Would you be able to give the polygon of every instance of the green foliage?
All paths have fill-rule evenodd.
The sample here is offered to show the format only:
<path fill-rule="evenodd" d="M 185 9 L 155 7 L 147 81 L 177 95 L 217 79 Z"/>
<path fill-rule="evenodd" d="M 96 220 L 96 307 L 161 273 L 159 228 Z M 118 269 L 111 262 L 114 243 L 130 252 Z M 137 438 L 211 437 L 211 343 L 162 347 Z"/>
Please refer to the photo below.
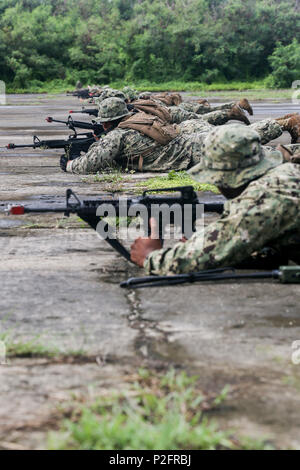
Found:
<path fill-rule="evenodd" d="M 108 398 L 102 398 L 88 406 L 79 407 L 74 410 L 74 419 L 64 421 L 60 435 L 50 434 L 50 447 L 57 449 L 129 450 L 182 449 L 201 449 L 232 448 L 233 444 L 226 433 L 218 429 L 215 423 L 209 421 L 202 416 L 201 405 L 203 401 L 203 395 L 197 390 L 195 378 L 189 378 L 185 373 L 177 374 L 172 370 L 163 377 L 155 377 L 148 371 L 141 370 L 138 380 L 126 394 L 115 394 Z"/>
<path fill-rule="evenodd" d="M 267 81 L 267 85 L 274 88 L 284 88 L 291 87 L 292 83 L 300 78 L 300 44 L 295 38 L 292 43 L 286 46 L 281 43 L 279 43 L 273 53 L 269 59 L 273 71 L 272 73 Z"/>
<path fill-rule="evenodd" d="M 13 337 L 11 333 L 7 333 L 0 335 L 0 340 L 4 342 L 6 346 L 6 351 L 7 357 L 53 357 L 58 354 L 58 350 L 55 348 L 51 348 L 46 345 L 44 345 L 40 342 L 38 337 L 31 340 L 18 340 Z"/>
<path fill-rule="evenodd" d="M 39 336 L 29 340 L 24 340 L 15 338 L 12 332 L 8 332 L 0 335 L 0 341 L 3 341 L 6 347 L 6 354 L 8 358 L 50 358 L 67 356 L 82 357 L 84 356 L 84 350 L 77 350 L 61 351 L 56 347 L 48 344 L 44 344 Z"/>
<path fill-rule="evenodd" d="M 44 82 L 57 84 L 53 88 L 57 89 L 62 84 L 72 86 L 79 80 L 84 84 L 95 82 L 103 84 L 119 81 L 135 82 L 150 81 L 158 84 L 171 81 L 194 82 L 200 91 L 204 86 L 218 83 L 245 82 L 263 78 L 271 74 L 273 86 L 290 85 L 291 79 L 299 69 L 299 46 L 295 38 L 299 37 L 300 21 L 299 1 L 275 0 L 175 0 L 171 3 L 167 0 L 31 0 L 2 0 L 0 7 L 0 49 L 1 79 L 6 81 L 9 90 L 43 88 Z"/>
<path fill-rule="evenodd" d="M 177 172 L 173 170 L 166 176 L 159 176 L 151 178 L 146 181 L 136 184 L 137 189 L 141 188 L 149 190 L 153 189 L 168 188 L 184 186 L 192 186 L 197 191 L 211 191 L 215 193 L 219 193 L 218 189 L 213 184 L 207 184 L 199 183 L 192 179 L 185 171 L 181 171 Z"/>
<path fill-rule="evenodd" d="M 221 405 L 226 399 L 228 387 L 223 390 L 220 395 L 215 397 L 205 398 L 198 387 L 198 377 L 189 377 L 185 372 L 177 373 L 173 368 L 164 375 L 158 375 L 148 370 L 141 369 L 135 382 L 130 384 L 127 390 L 123 393 L 112 393 L 108 396 L 102 396 L 97 400 L 88 404 L 73 403 L 73 411 L 72 416 L 63 422 L 59 433 L 49 433 L 49 449 L 104 450 L 173 450 L 190 449 L 203 450 L 226 449 L 266 449 L 271 447 L 258 440 L 242 439 L 240 442 L 227 431 L 220 430 L 215 422 L 207 418 L 203 409 L 212 410 Z M 70 407 L 68 407 L 68 418 L 70 415 Z"/>

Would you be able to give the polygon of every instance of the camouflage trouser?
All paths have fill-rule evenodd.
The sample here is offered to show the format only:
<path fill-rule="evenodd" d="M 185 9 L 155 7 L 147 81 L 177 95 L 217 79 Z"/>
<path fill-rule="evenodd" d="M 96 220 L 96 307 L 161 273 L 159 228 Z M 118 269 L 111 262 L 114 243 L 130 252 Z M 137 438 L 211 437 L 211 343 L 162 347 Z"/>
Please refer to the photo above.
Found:
<path fill-rule="evenodd" d="M 281 127 L 278 122 L 272 119 L 264 119 L 264 120 L 251 124 L 250 127 L 255 130 L 259 134 L 261 138 L 261 142 L 263 145 L 281 136 L 283 132 Z M 215 126 L 225 125 L 229 120 L 228 115 L 228 111 L 223 111 L 215 111 L 206 115 L 202 116 L 202 119 Z"/>
<path fill-rule="evenodd" d="M 179 106 L 185 110 L 189 112 L 193 112 L 198 114 L 200 115 L 204 115 L 217 111 L 230 110 L 236 103 L 232 102 L 223 104 L 224 105 L 215 106 L 213 107 L 209 105 L 200 104 L 196 102 L 184 102 L 186 103 L 181 103 Z"/>
<path fill-rule="evenodd" d="M 255 130 L 259 134 L 261 138 L 261 142 L 263 145 L 281 136 L 283 132 L 281 127 L 278 123 L 278 122 L 272 119 L 264 119 L 264 120 L 257 122 L 253 123 L 250 127 Z"/>
<path fill-rule="evenodd" d="M 223 109 L 225 110 L 217 110 L 206 114 L 201 116 L 203 120 L 205 120 L 210 124 L 216 126 L 218 126 L 223 125 L 227 123 L 229 119 L 228 114 L 228 109 Z"/>

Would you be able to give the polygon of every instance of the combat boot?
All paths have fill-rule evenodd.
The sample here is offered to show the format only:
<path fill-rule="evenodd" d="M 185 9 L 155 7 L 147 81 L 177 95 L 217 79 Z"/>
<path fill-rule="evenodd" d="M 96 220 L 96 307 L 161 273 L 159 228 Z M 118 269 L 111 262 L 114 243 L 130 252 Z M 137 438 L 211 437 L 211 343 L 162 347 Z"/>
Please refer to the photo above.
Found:
<path fill-rule="evenodd" d="M 298 113 L 297 112 L 293 113 L 290 113 L 284 116 L 277 118 L 274 119 L 280 124 L 280 121 L 283 121 L 288 119 L 293 116 L 298 115 Z"/>
<path fill-rule="evenodd" d="M 250 125 L 250 122 L 243 110 L 240 106 L 241 105 L 237 104 L 231 108 L 228 112 L 228 119 L 231 120 L 235 120 L 243 122 L 247 125 Z"/>
<path fill-rule="evenodd" d="M 246 110 L 249 114 L 249 115 L 253 116 L 253 109 L 248 100 L 249 99 L 244 98 L 237 103 L 242 109 Z"/>
<path fill-rule="evenodd" d="M 283 130 L 289 132 L 292 138 L 291 143 L 294 144 L 300 143 L 300 114 L 297 113 L 293 114 L 287 115 L 282 118 L 277 118 L 276 120 Z"/>
<path fill-rule="evenodd" d="M 204 99 L 200 99 L 196 101 L 198 103 L 205 106 L 206 107 L 210 107 L 210 105 L 208 101 L 209 100 Z"/>

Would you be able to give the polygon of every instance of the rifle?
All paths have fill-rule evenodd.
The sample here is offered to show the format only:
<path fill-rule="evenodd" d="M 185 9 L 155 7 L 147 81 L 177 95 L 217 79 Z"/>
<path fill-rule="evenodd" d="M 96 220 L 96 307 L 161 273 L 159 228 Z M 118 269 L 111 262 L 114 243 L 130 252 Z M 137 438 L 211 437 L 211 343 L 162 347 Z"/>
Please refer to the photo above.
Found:
<path fill-rule="evenodd" d="M 87 152 L 92 144 L 96 142 L 98 139 L 94 134 L 90 133 L 86 133 L 84 134 L 76 134 L 69 136 L 69 138 L 65 140 L 41 140 L 36 136 L 33 137 L 33 144 L 28 144 L 18 145 L 11 143 L 6 146 L 7 149 L 27 148 L 31 148 L 35 149 L 37 148 L 48 149 L 64 149 L 67 156 L 69 160 L 73 160 L 79 157 L 82 152 Z M 79 138 L 78 139 L 78 135 L 85 135 L 85 137 Z"/>
<path fill-rule="evenodd" d="M 90 90 L 88 89 L 81 89 L 83 90 L 68 91 L 67 91 L 66 95 L 68 96 L 72 96 L 77 97 L 83 99 L 88 99 L 93 96 L 90 92 Z"/>
<path fill-rule="evenodd" d="M 153 214 L 152 209 L 153 206 L 163 206 L 170 208 L 175 205 L 180 206 L 181 210 L 181 215 L 180 220 L 175 220 L 174 214 L 170 219 L 170 223 L 179 226 L 185 234 L 186 223 L 191 223 L 192 230 L 195 230 L 195 225 L 198 213 L 199 205 L 203 207 L 205 212 L 213 212 L 222 213 L 224 205 L 223 199 L 216 202 L 208 203 L 199 200 L 197 195 L 191 186 L 174 188 L 145 191 L 141 197 L 130 198 L 121 200 L 114 198 L 101 198 L 94 200 L 85 200 L 81 201 L 71 189 L 68 189 L 66 193 L 66 205 L 10 206 L 6 211 L 13 215 L 22 215 L 26 213 L 64 213 L 65 217 L 71 214 L 77 214 L 81 219 L 89 224 L 96 231 L 99 223 L 108 213 L 107 206 L 113 207 L 115 216 L 133 214 L 135 207 L 137 211 L 134 216 L 135 218 L 141 211 L 141 205 L 147 211 L 148 225 L 147 230 L 148 236 L 150 233 L 150 228 L 149 224 L 150 218 Z M 110 245 L 114 249 L 128 261 L 130 261 L 130 254 L 126 248 L 116 239 L 109 236 L 111 232 L 111 228 L 106 222 L 103 230 L 108 236 L 105 239 Z M 165 226 L 162 225 L 161 213 L 158 217 L 159 236 L 163 240 Z M 176 192 L 180 195 L 161 195 L 157 196 L 149 193 L 159 192 Z M 101 216 L 97 215 L 98 208 L 103 205 L 104 206 L 105 214 Z M 191 220 L 186 221 L 186 214 L 188 210 L 191 215 Z M 71 197 L 75 200 L 73 203 Z"/>
<path fill-rule="evenodd" d="M 51 117 L 47 117 L 46 120 L 48 123 L 52 123 L 52 122 L 65 124 L 68 128 L 72 130 L 76 133 L 76 128 L 83 129 L 87 129 L 93 131 L 94 134 L 98 137 L 100 137 L 104 132 L 103 126 L 93 121 L 90 123 L 79 121 L 74 121 L 72 117 L 73 116 L 69 116 L 67 121 L 58 120 Z"/>
<path fill-rule="evenodd" d="M 295 284 L 300 283 L 300 266 L 282 266 L 275 270 L 262 272 L 237 274 L 234 268 L 224 268 L 208 270 L 204 270 L 199 272 L 186 274 L 181 274 L 170 276 L 152 276 L 137 278 L 131 278 L 121 283 L 119 287 L 124 288 L 135 289 L 147 287 L 160 287 L 207 281 L 221 281 L 232 280 L 255 279 L 275 279 L 284 284 Z"/>
<path fill-rule="evenodd" d="M 72 110 L 68 112 L 71 114 L 80 113 L 85 114 L 92 115 L 90 116 L 98 117 L 98 109 L 87 109 L 83 107 L 81 110 L 75 110 L 77 111 Z M 135 111 L 135 108 L 133 104 L 129 103 L 127 105 L 128 111 L 133 112 L 131 111 Z"/>
<path fill-rule="evenodd" d="M 68 112 L 71 114 L 79 113 L 83 114 L 87 114 L 96 117 L 98 117 L 98 109 L 90 109 L 82 108 L 82 110 L 78 110 L 76 111 L 72 110 Z"/>

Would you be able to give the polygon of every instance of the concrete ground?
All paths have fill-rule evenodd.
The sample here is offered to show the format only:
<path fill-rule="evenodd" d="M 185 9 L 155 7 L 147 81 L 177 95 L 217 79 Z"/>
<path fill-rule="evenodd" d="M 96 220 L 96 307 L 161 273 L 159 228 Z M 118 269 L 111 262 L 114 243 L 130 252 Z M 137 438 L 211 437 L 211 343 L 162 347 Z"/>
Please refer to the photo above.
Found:
<path fill-rule="evenodd" d="M 108 245 L 76 218 L 64 219 L 59 215 L 27 215 L 21 219 L 0 214 L 1 283 L 0 310 L 0 335 L 9 333 L 15 341 L 35 340 L 45 348 L 59 350 L 58 357 L 11 357 L 6 364 L 0 365 L 0 449 L 45 448 L 47 431 L 56 427 L 56 412 L 58 405 L 69 400 L 71 395 L 87 396 L 92 386 L 96 393 L 123 387 L 128 377 L 142 366 L 161 370 L 174 366 L 200 376 L 202 390 L 217 393 L 229 384 L 229 397 L 215 415 L 221 427 L 233 429 L 237 435 L 268 439 L 281 448 L 300 448 L 300 366 L 292 363 L 292 343 L 300 339 L 300 287 L 293 285 L 286 286 L 271 282 L 241 282 L 213 283 L 135 291 L 124 291 L 119 288 L 119 282 L 141 272 L 113 252 Z M 20 150 L 8 151 L 3 148 L 8 142 L 29 143 L 34 134 L 47 138 L 68 135 L 67 128 L 44 122 L 46 116 L 65 118 L 69 109 L 81 107 L 75 98 L 30 95 L 8 97 L 9 105 L 0 109 L 0 212 L 10 201 L 61 201 L 69 186 L 80 195 L 93 196 L 106 193 L 107 185 L 89 181 L 79 176 L 62 173 L 58 167 L 59 151 Z M 255 119 L 286 114 L 296 108 L 286 103 L 272 105 L 254 104 Z M 130 192 L 136 180 L 147 179 L 150 175 L 134 175 L 126 178 L 125 187 Z M 284 135 L 280 141 L 288 142 L 288 135 Z"/>

